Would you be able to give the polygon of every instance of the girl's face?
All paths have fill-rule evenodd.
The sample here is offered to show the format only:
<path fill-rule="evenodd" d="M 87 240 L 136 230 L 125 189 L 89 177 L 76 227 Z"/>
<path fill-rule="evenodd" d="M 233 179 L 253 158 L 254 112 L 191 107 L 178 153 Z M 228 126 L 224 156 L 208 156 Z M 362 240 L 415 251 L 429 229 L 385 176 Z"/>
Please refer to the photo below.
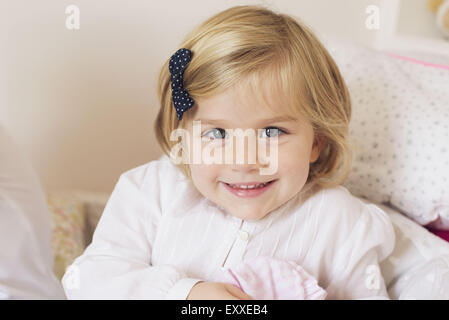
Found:
<path fill-rule="evenodd" d="M 201 121 L 201 136 L 210 140 L 197 142 L 204 148 L 213 143 L 212 150 L 221 148 L 223 153 L 227 142 L 229 129 L 254 130 L 255 137 L 264 138 L 267 142 L 277 135 L 277 147 L 278 153 L 276 171 L 268 175 L 260 173 L 259 169 L 269 167 L 257 155 L 253 148 L 249 148 L 248 141 L 244 142 L 244 148 L 238 151 L 236 139 L 233 140 L 234 161 L 230 164 L 224 162 L 220 164 L 193 163 L 189 164 L 193 183 L 201 194 L 211 201 L 227 210 L 233 216 L 246 220 L 259 220 L 291 199 L 302 189 L 306 182 L 309 171 L 309 164 L 317 160 L 322 146 L 322 140 L 314 144 L 314 133 L 310 122 L 304 118 L 294 119 L 273 119 L 286 116 L 280 103 L 275 99 L 269 100 L 280 105 L 273 105 L 274 112 L 263 106 L 258 105 L 257 100 L 249 98 L 244 91 L 233 88 L 210 98 L 196 100 L 195 110 L 189 110 L 192 114 L 193 120 Z M 244 189 L 242 185 L 252 185 L 270 182 L 266 187 L 251 189 Z M 238 152 L 244 152 L 243 165 L 236 161 Z M 248 152 L 252 152 L 256 161 L 249 161 Z M 193 138 L 193 126 L 188 125 L 188 131 Z M 272 148 L 267 146 L 267 156 Z"/>

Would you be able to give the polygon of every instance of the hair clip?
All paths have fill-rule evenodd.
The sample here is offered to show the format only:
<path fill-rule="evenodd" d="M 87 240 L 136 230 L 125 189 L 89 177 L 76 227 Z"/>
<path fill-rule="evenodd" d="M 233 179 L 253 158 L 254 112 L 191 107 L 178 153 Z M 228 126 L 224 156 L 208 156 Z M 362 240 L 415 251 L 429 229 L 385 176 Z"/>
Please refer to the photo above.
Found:
<path fill-rule="evenodd" d="M 181 120 L 183 113 L 189 109 L 194 105 L 194 101 L 187 92 L 184 88 L 183 83 L 183 77 L 184 71 L 191 60 L 191 51 L 188 49 L 182 48 L 178 50 L 171 56 L 169 64 L 169 68 L 171 76 L 171 84 L 172 96 L 174 107 L 176 111 L 178 120 Z"/>

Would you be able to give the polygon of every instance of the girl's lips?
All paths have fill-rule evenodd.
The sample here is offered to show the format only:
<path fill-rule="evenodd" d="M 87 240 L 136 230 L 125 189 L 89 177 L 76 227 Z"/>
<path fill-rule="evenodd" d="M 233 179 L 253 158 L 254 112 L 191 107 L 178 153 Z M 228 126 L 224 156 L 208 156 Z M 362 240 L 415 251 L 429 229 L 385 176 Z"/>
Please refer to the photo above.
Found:
<path fill-rule="evenodd" d="M 251 189 L 235 188 L 231 187 L 228 183 L 221 182 L 228 191 L 237 196 L 243 198 L 247 198 L 256 197 L 262 194 L 273 186 L 277 180 L 278 179 L 270 181 L 267 185 L 263 186 L 265 187 Z M 247 185 L 247 183 L 244 184 Z"/>

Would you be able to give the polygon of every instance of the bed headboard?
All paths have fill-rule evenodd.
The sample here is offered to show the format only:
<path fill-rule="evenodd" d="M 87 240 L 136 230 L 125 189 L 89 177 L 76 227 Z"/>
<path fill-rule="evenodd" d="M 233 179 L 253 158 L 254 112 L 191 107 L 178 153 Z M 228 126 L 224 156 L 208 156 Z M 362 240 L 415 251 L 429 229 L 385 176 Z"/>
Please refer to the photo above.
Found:
<path fill-rule="evenodd" d="M 442 32 L 438 28 L 436 22 L 435 14 L 430 11 L 425 0 L 381 0 L 380 7 L 381 27 L 379 30 L 378 36 L 373 43 L 375 47 L 383 50 L 394 51 L 413 51 L 431 53 L 445 55 L 449 55 L 449 39 L 445 39 Z"/>

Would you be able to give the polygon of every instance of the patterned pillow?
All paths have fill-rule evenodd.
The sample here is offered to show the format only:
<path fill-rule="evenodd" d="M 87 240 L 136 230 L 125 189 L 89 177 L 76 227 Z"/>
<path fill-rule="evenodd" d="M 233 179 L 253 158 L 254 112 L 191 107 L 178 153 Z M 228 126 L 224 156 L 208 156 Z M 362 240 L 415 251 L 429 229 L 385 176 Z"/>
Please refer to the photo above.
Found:
<path fill-rule="evenodd" d="M 52 248 L 54 256 L 54 272 L 60 280 L 64 274 L 66 269 L 73 261 L 77 257 L 83 253 L 86 245 L 85 237 L 86 229 L 86 218 L 83 203 L 74 197 L 66 195 L 47 193 L 47 201 L 51 215 L 52 221 Z"/>
<path fill-rule="evenodd" d="M 336 39 L 327 39 L 327 47 L 340 69 L 350 92 L 353 110 L 350 128 L 351 139 L 355 145 L 353 168 L 345 185 L 352 193 L 378 203 L 386 203 L 423 225 L 431 223 L 436 228 L 449 229 L 449 57 L 435 55 L 434 63 L 427 63 L 413 59 L 395 56 Z M 446 65 L 439 65 L 442 61 L 446 61 Z"/>

